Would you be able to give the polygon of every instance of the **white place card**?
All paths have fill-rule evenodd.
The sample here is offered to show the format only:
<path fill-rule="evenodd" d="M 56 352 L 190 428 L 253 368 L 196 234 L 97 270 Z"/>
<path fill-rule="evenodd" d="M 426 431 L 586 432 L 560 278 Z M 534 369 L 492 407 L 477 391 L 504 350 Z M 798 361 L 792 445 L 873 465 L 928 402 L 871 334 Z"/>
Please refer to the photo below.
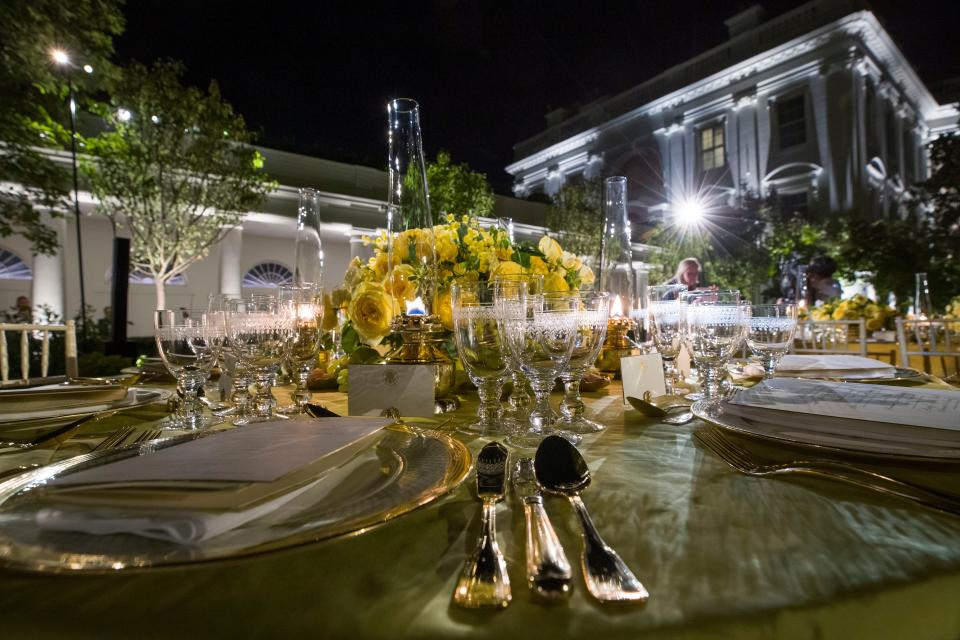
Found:
<path fill-rule="evenodd" d="M 729 404 L 807 414 L 915 426 L 960 430 L 960 392 L 945 390 L 815 381 L 796 378 L 773 378 L 740 392 L 731 400 Z"/>
<path fill-rule="evenodd" d="M 434 413 L 435 400 L 434 393 L 435 365 L 387 365 L 349 365 L 349 374 L 348 412 L 350 416 L 379 416 L 385 409 L 396 408 L 401 416 L 410 417 L 432 417 Z"/>
<path fill-rule="evenodd" d="M 624 396 L 624 404 L 627 404 L 627 397 L 643 398 L 646 391 L 650 391 L 653 397 L 664 395 L 666 391 L 664 373 L 660 353 L 647 354 L 623 357 L 620 362 L 621 366 L 622 387 Z"/>

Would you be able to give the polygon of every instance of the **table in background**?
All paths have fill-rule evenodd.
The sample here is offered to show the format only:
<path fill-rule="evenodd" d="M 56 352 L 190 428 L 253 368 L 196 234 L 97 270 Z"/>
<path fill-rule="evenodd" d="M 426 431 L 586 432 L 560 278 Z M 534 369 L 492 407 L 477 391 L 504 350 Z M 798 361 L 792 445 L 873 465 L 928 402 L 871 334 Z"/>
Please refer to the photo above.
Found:
<path fill-rule="evenodd" d="M 407 638 L 554 638 L 594 636 L 604 638 L 815 638 L 954 638 L 960 636 L 960 518 L 829 482 L 758 479 L 737 474 L 690 438 L 699 421 L 678 428 L 624 412 L 618 384 L 584 398 L 610 429 L 585 438 L 581 448 L 595 476 L 584 498 L 599 528 L 652 593 L 647 605 L 604 606 L 590 599 L 579 577 L 571 600 L 551 607 L 534 602 L 524 582 L 523 513 L 511 495 L 499 508 L 498 532 L 509 566 L 515 601 L 504 611 L 466 611 L 450 604 L 458 574 L 478 535 L 480 507 L 473 493 L 474 476 L 445 498 L 363 534 L 244 559 L 170 569 L 91 576 L 0 573 L 0 606 L 4 637 L 124 636 L 155 637 L 181 636 Z M 576 523 L 568 504 L 552 497 L 546 506 L 575 567 L 579 551 Z M 344 394 L 316 394 L 334 411 L 345 412 Z M 93 425 L 93 441 L 118 425 L 118 416 Z M 140 409 L 127 418 L 146 423 L 159 417 L 158 410 Z M 471 399 L 456 415 L 467 415 L 476 405 Z M 474 455 L 484 441 L 467 439 Z"/>

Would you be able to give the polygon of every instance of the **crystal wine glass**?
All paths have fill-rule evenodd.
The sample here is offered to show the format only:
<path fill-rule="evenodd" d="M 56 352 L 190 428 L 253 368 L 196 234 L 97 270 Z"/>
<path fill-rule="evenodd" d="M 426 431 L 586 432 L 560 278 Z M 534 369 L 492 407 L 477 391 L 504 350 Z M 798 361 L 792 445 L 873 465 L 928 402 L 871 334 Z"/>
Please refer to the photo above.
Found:
<path fill-rule="evenodd" d="M 648 298 L 647 307 L 649 315 L 651 337 L 656 350 L 660 353 L 664 370 L 667 395 L 674 395 L 677 378 L 676 359 L 679 355 L 682 347 L 686 310 L 686 304 L 680 300 L 680 293 L 686 290 L 686 285 L 660 285 L 648 287 L 647 292 Z"/>
<path fill-rule="evenodd" d="M 510 371 L 512 382 L 510 393 L 507 399 L 507 414 L 515 426 L 523 427 L 527 424 L 531 402 L 531 397 L 527 391 L 528 381 L 516 360 L 508 348 Z M 528 293 L 536 293 L 542 291 L 543 287 L 544 275 L 531 273 L 511 275 L 495 274 L 491 281 L 503 283 L 506 291 L 514 288 L 519 292 L 519 283 L 526 283 Z"/>
<path fill-rule="evenodd" d="M 196 393 L 204 383 L 217 359 L 225 333 L 224 313 L 217 311 L 180 309 L 182 310 L 159 310 L 155 312 L 155 336 L 159 354 L 168 371 L 177 378 L 179 402 L 176 414 L 160 424 L 165 428 L 186 429 L 198 429 L 217 423 L 221 420 L 204 415 Z"/>
<path fill-rule="evenodd" d="M 781 304 L 752 305 L 747 342 L 752 353 L 760 358 L 764 371 L 764 379 L 772 378 L 781 359 L 791 346 L 797 326 L 797 305 L 791 303 Z"/>
<path fill-rule="evenodd" d="M 234 424 L 266 421 L 280 416 L 274 412 L 276 402 L 271 393 L 272 380 L 289 348 L 295 328 L 294 317 L 290 307 L 274 299 L 264 297 L 256 300 L 246 300 L 237 304 L 228 319 L 228 334 L 241 361 L 253 371 L 257 391 L 247 416 L 237 420 Z"/>
<path fill-rule="evenodd" d="M 529 429 L 525 432 L 512 435 L 506 439 L 511 445 L 523 448 L 535 448 L 546 435 L 556 433 L 575 443 L 580 441 L 579 436 L 570 432 L 558 432 L 554 429 L 557 419 L 548 399 L 556 379 L 568 365 L 576 340 L 580 296 L 576 294 L 551 292 L 529 295 L 527 283 L 501 283 L 494 283 L 497 308 L 497 317 L 513 357 L 531 384 L 535 397 L 529 417 Z"/>
<path fill-rule="evenodd" d="M 725 371 L 726 362 L 732 357 L 742 337 L 744 317 L 739 302 L 739 294 L 718 292 L 712 292 L 710 296 L 695 298 L 691 301 L 688 316 L 690 338 L 692 343 L 693 358 L 703 378 L 703 397 L 707 400 L 715 400 L 721 397 L 721 384 Z"/>
<path fill-rule="evenodd" d="M 565 430 L 577 433 L 589 433 L 602 431 L 606 426 L 584 417 L 584 404 L 580 395 L 580 383 L 583 376 L 596 361 L 605 338 L 608 323 L 610 296 L 609 292 L 585 292 L 580 292 L 579 311 L 577 315 L 575 341 L 568 367 L 561 373 L 560 377 L 564 384 L 564 397 L 560 405 L 561 417 L 559 422 Z"/>
<path fill-rule="evenodd" d="M 493 284 L 485 282 L 453 283 L 451 289 L 452 311 L 455 341 L 459 357 L 471 381 L 477 386 L 480 402 L 477 412 L 477 420 L 460 428 L 469 433 L 487 435 L 504 435 L 507 431 L 504 425 L 500 397 L 503 383 L 509 373 L 509 349 L 505 343 L 497 319 Z"/>
<path fill-rule="evenodd" d="M 296 377 L 296 388 L 290 395 L 294 403 L 277 411 L 282 414 L 288 415 L 305 413 L 307 404 L 312 397 L 307 385 L 307 380 L 316 362 L 322 339 L 322 319 L 324 311 L 322 293 L 315 285 L 281 287 L 280 299 L 282 307 L 293 316 L 294 328 L 288 354 L 288 361 Z"/>

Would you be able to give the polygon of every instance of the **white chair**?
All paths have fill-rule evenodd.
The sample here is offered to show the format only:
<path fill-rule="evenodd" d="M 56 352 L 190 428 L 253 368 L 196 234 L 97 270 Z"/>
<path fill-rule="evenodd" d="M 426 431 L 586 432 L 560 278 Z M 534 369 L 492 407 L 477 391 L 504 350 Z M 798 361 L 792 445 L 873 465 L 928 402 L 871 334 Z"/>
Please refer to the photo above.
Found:
<path fill-rule="evenodd" d="M 896 318 L 896 327 L 900 365 L 909 368 L 912 356 L 922 357 L 923 369 L 926 373 L 943 376 L 956 375 L 960 369 L 960 320 L 915 320 Z"/>
<path fill-rule="evenodd" d="M 68 320 L 65 324 L 60 325 L 0 323 L 0 386 L 18 385 L 62 379 L 62 376 L 48 377 L 50 358 L 50 333 L 64 332 L 65 366 L 67 377 L 77 377 L 78 371 L 76 333 L 74 320 Z M 7 332 L 15 332 L 20 334 L 20 379 L 13 381 L 9 379 L 10 368 L 7 338 Z M 39 378 L 30 378 L 30 334 L 39 335 L 41 346 Z"/>
<path fill-rule="evenodd" d="M 810 320 L 798 323 L 793 352 L 799 354 L 826 354 L 851 353 L 850 345 L 854 343 L 857 347 L 856 351 L 860 356 L 867 357 L 867 335 L 865 319 L 855 320 L 832 320 L 828 321 Z"/>

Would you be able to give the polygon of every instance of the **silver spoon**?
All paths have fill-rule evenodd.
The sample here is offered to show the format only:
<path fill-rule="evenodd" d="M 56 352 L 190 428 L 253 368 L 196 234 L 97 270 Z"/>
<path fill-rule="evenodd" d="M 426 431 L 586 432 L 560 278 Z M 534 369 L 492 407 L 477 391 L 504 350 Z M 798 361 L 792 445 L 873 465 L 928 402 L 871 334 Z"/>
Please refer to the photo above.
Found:
<path fill-rule="evenodd" d="M 630 601 L 645 602 L 649 597 L 649 593 L 612 548 L 603 541 L 596 529 L 579 494 L 589 485 L 591 478 L 588 467 L 577 449 L 564 438 L 557 436 L 548 436 L 541 443 L 537 450 L 534 464 L 537 481 L 547 491 L 567 497 L 574 509 L 581 524 L 583 544 L 581 564 L 587 589 L 598 600 L 607 602 Z"/>
<path fill-rule="evenodd" d="M 689 404 L 685 402 L 677 402 L 663 407 L 652 403 L 644 399 L 628 396 L 627 397 L 628 402 L 645 416 L 655 418 L 662 418 L 668 415 L 668 411 L 678 408 L 689 408 Z"/>
<path fill-rule="evenodd" d="M 668 417 L 662 419 L 661 422 L 673 425 L 683 425 L 688 423 L 692 420 L 694 416 L 692 412 L 689 411 Z"/>

